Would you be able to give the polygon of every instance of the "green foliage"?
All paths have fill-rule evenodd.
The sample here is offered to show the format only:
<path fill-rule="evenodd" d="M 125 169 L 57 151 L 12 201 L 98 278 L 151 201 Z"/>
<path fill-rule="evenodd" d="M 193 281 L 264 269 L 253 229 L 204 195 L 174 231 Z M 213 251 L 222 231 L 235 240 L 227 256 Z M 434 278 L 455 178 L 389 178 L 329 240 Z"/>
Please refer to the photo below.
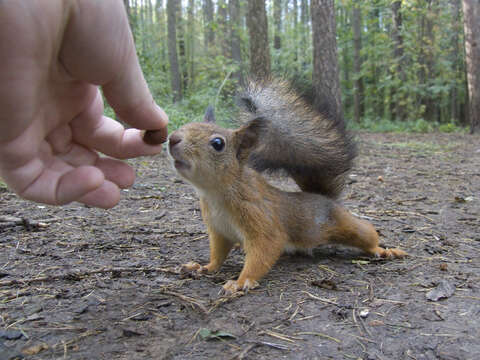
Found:
<path fill-rule="evenodd" d="M 355 1 L 361 12 L 362 65 L 359 73 L 353 73 L 354 56 L 352 20 L 353 0 L 340 0 L 335 2 L 337 18 L 337 49 L 340 72 L 340 82 L 345 118 L 353 118 L 354 80 L 363 80 L 365 113 L 359 124 L 350 124 L 351 128 L 375 131 L 442 132 L 462 131 L 466 95 L 462 19 L 450 0 L 422 1 L 418 0 L 402 1 L 399 13 L 402 18 L 402 27 L 398 30 L 402 41 L 403 57 L 395 58 L 394 24 L 391 0 Z M 235 116 L 234 95 L 238 87 L 234 74 L 238 69 L 246 75 L 249 61 L 248 38 L 244 18 L 246 10 L 245 2 L 240 0 L 242 20 L 239 31 L 243 64 L 233 64 L 229 48 L 231 37 L 230 31 L 221 31 L 219 13 L 206 27 L 201 1 L 193 2 L 195 8 L 189 9 L 191 2 L 183 1 L 181 17 L 177 23 L 177 39 L 183 96 L 181 101 L 173 104 L 167 46 L 167 31 L 165 2 L 157 2 L 154 10 L 148 2 L 130 3 L 130 18 L 142 69 L 155 99 L 170 116 L 170 131 L 187 122 L 201 120 L 208 104 L 215 105 L 218 120 L 227 124 Z M 311 81 L 313 67 L 311 26 L 310 21 L 300 22 L 301 5 L 299 0 L 295 9 L 292 1 L 282 3 L 282 18 L 281 49 L 273 49 L 273 2 L 267 1 L 267 7 L 272 65 L 274 75 L 306 83 Z M 214 46 L 204 47 L 204 34 L 207 28 L 216 29 Z M 113 112 L 107 107 L 106 113 L 113 117 Z"/>
<path fill-rule="evenodd" d="M 348 127 L 353 130 L 364 130 L 381 133 L 390 132 L 422 133 L 441 132 L 451 133 L 452 132 L 467 132 L 466 128 L 450 123 L 441 124 L 428 122 L 421 118 L 415 121 L 393 121 L 389 119 L 375 119 L 365 118 L 359 123 L 349 122 Z"/>

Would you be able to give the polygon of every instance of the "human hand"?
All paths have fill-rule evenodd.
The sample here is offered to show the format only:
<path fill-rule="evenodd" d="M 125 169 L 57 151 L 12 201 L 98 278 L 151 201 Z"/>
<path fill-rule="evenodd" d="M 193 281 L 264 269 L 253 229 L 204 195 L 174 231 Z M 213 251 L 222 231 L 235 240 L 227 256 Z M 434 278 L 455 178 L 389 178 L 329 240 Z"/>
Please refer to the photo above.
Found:
<path fill-rule="evenodd" d="M 136 128 L 163 131 L 166 139 L 168 118 L 162 109 L 156 105 L 144 79 L 138 61 L 123 2 L 116 0 L 69 0 L 29 1 L 5 0 L 0 3 L 0 176 L 11 189 L 26 199 L 49 204 L 64 204 L 74 201 L 102 208 L 111 208 L 120 200 L 120 188 L 132 186 L 135 177 L 134 170 L 122 161 L 99 156 L 97 152 L 119 159 L 155 154 L 161 151 L 161 145 L 148 145 L 142 139 L 140 130 L 134 129 L 125 130 L 120 123 L 103 115 L 103 100 L 98 86 L 102 87 L 105 97 L 120 119 Z"/>

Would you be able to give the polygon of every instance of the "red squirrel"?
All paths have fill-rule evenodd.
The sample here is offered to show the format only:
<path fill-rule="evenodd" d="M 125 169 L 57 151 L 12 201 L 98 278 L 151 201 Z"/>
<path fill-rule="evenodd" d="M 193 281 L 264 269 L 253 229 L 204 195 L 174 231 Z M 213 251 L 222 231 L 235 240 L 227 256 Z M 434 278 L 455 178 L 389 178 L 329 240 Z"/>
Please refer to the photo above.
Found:
<path fill-rule="evenodd" d="M 212 108 L 208 108 L 203 122 L 186 124 L 169 136 L 169 153 L 178 174 L 194 186 L 200 199 L 202 216 L 208 230 L 210 245 L 210 261 L 206 266 L 193 262 L 183 265 L 186 270 L 211 273 L 219 270 L 233 246 L 239 242 L 245 251 L 245 263 L 237 280 L 230 280 L 223 287 L 227 294 L 256 287 L 259 281 L 272 267 L 284 252 L 308 251 L 322 244 L 335 243 L 359 248 L 369 255 L 386 258 L 400 258 L 408 255 L 400 249 L 385 249 L 379 246 L 379 237 L 374 227 L 367 221 L 355 217 L 336 200 L 341 192 L 355 156 L 355 146 L 342 121 L 319 111 L 307 100 L 296 93 L 288 83 L 279 79 L 259 82 L 250 82 L 240 99 L 241 110 L 240 115 L 242 126 L 234 130 L 222 128 L 216 124 Z M 282 170 L 295 180 L 302 191 L 287 192 L 270 185 L 261 172 Z"/>

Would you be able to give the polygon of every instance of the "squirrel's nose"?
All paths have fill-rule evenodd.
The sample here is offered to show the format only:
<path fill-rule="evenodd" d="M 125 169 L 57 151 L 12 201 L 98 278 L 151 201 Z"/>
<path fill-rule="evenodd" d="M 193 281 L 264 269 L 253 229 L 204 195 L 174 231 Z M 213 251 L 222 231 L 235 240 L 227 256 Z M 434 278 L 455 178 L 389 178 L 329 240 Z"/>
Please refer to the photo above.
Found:
<path fill-rule="evenodd" d="M 182 137 L 177 133 L 175 132 L 171 134 L 169 138 L 169 147 L 172 148 L 176 145 L 182 141 Z"/>

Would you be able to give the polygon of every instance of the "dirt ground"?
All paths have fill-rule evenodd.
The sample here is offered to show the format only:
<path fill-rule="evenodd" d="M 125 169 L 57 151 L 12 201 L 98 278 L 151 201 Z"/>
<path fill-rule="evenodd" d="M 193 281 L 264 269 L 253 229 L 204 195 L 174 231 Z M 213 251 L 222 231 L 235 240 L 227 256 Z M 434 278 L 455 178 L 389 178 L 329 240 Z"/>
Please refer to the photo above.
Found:
<path fill-rule="evenodd" d="M 368 258 L 356 250 L 329 246 L 317 249 L 313 255 L 285 255 L 261 282 L 260 287 L 243 296 L 226 297 L 219 293 L 222 284 L 238 275 L 242 267 L 243 256 L 240 249 L 234 250 L 219 273 L 200 277 L 178 272 L 179 265 L 192 260 L 206 263 L 210 251 L 195 192 L 174 174 L 165 155 L 132 161 L 138 173 L 136 185 L 123 193 L 123 201 L 112 210 L 104 211 L 75 204 L 60 208 L 25 202 L 4 188 L 0 188 L 0 359 L 355 359 L 479 359 L 480 348 L 480 138 L 459 134 L 361 134 L 357 135 L 360 153 L 343 198 L 344 204 L 355 213 L 370 220 L 379 229 L 384 246 L 402 248 L 411 255 L 406 259 L 390 261 Z"/>

